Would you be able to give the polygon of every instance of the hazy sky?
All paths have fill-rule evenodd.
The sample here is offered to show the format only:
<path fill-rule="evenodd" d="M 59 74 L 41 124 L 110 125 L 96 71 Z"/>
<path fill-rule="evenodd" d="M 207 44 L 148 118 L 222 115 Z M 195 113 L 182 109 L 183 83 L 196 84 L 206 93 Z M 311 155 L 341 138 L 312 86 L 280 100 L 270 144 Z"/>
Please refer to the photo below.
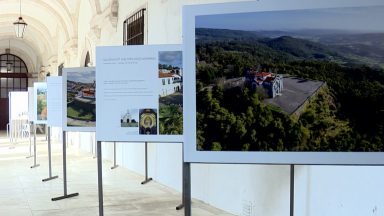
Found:
<path fill-rule="evenodd" d="M 367 7 L 345 8 L 321 9 L 283 11 L 261 12 L 214 15 L 200 16 L 196 17 L 196 27 L 213 28 L 240 30 L 288 30 L 311 29 L 332 29 L 353 31 L 376 32 L 384 32 L 384 6 L 380 6 L 376 7 Z"/>
<path fill-rule="evenodd" d="M 68 72 L 67 75 L 67 80 L 72 81 L 86 83 L 93 83 L 95 80 L 95 71 L 86 71 L 84 72 Z"/>
<path fill-rule="evenodd" d="M 182 68 L 182 52 L 180 51 L 161 51 L 163 52 L 159 52 L 159 63 L 162 64 L 171 65 L 175 67 L 176 66 L 180 68 Z"/>

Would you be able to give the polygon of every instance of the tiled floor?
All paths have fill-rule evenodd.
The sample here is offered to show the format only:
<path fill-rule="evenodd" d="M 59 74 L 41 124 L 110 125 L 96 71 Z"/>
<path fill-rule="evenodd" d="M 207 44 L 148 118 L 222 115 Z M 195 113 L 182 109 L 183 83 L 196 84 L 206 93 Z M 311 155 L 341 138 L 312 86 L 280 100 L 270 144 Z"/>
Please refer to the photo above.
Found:
<path fill-rule="evenodd" d="M 47 145 L 44 137 L 38 137 L 37 147 L 39 167 L 31 169 L 33 158 L 25 158 L 29 153 L 29 140 L 21 141 L 12 146 L 5 137 L 4 133 L 0 133 L 0 216 L 7 216 L 68 216 L 93 216 L 98 215 L 97 168 L 96 160 L 90 155 L 80 153 L 71 146 L 67 151 L 68 193 L 78 192 L 80 196 L 58 201 L 51 201 L 51 198 L 63 195 L 62 165 L 61 144 L 53 144 L 53 175 L 59 175 L 59 179 L 43 182 L 41 180 L 48 177 Z M 144 178 L 121 167 L 110 171 L 111 162 L 103 161 L 104 215 L 109 216 L 123 215 L 142 216 L 171 216 L 184 215 L 183 210 L 177 212 L 175 208 L 181 201 L 181 194 L 154 181 L 144 185 L 139 184 Z M 192 210 L 193 215 L 202 215 L 211 216 L 216 215 L 229 216 L 229 214 L 194 199 Z"/>

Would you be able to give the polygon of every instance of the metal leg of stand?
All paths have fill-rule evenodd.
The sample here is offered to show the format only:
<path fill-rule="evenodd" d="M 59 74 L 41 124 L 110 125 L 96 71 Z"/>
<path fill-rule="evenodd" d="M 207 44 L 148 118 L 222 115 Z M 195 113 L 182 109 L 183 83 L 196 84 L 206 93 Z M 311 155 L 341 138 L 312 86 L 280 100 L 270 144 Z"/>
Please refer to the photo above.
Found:
<path fill-rule="evenodd" d="M 45 179 L 42 180 L 43 182 L 58 178 L 57 174 L 56 176 L 52 176 L 52 172 L 51 157 L 51 136 L 50 129 L 51 129 L 48 125 L 47 129 L 47 133 L 48 147 L 48 154 L 49 170 L 49 177 Z"/>
<path fill-rule="evenodd" d="M 31 125 L 29 122 L 29 133 L 28 131 L 29 137 L 29 156 L 25 157 L 27 158 L 31 158 L 33 156 L 32 153 L 32 148 L 31 133 Z"/>
<path fill-rule="evenodd" d="M 182 203 L 177 206 L 176 205 L 176 210 L 182 210 L 180 209 L 184 208 L 184 178 L 185 174 L 184 163 L 184 151 L 183 149 L 182 151 L 182 186 L 183 184 L 182 189 Z M 184 144 L 183 142 L 182 147 L 184 149 Z"/>
<path fill-rule="evenodd" d="M 92 139 L 92 147 L 96 148 L 95 149 L 94 153 L 95 151 L 95 154 L 93 156 L 94 159 L 97 158 L 97 154 L 98 150 L 97 142 L 95 142 L 93 137 L 91 135 Z"/>
<path fill-rule="evenodd" d="M 98 178 L 98 186 L 99 204 L 99 216 L 103 216 L 104 215 L 103 202 L 103 191 L 102 174 L 102 154 L 101 141 L 97 141 L 97 160 Z"/>
<path fill-rule="evenodd" d="M 294 165 L 290 165 L 290 216 L 294 216 Z"/>
<path fill-rule="evenodd" d="M 40 166 L 40 165 L 36 163 L 37 152 L 36 149 L 36 126 L 35 123 L 33 127 L 34 133 L 34 165 L 29 168 L 35 168 L 39 166 Z"/>
<path fill-rule="evenodd" d="M 110 168 L 113 169 L 114 169 L 118 167 L 118 165 L 116 163 L 116 142 L 114 142 L 114 165 Z"/>
<path fill-rule="evenodd" d="M 63 131 L 63 177 L 64 191 L 64 195 L 59 197 L 53 198 L 50 200 L 55 201 L 60 200 L 77 196 L 79 195 L 79 193 L 67 194 L 67 182 L 66 165 L 66 133 L 67 132 Z"/>
<path fill-rule="evenodd" d="M 141 181 L 141 184 L 145 184 L 151 181 L 152 179 L 153 178 L 149 178 L 148 175 L 148 144 L 149 143 L 145 142 L 145 179 L 142 183 Z"/>
<path fill-rule="evenodd" d="M 183 163 L 183 171 L 184 169 L 183 178 L 183 196 L 184 212 L 184 216 L 191 216 L 191 211 L 192 213 L 191 206 L 192 201 L 191 198 L 191 178 L 190 163 L 184 162 Z"/>

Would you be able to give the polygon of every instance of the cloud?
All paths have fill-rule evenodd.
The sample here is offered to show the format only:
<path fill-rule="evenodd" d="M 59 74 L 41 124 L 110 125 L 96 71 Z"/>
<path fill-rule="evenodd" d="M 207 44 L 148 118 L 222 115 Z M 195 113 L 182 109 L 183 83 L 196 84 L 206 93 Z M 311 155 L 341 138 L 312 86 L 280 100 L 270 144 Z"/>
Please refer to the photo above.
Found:
<path fill-rule="evenodd" d="M 159 63 L 162 64 L 170 65 L 175 66 L 182 68 L 182 52 L 180 51 L 162 51 L 160 52 L 159 53 Z"/>

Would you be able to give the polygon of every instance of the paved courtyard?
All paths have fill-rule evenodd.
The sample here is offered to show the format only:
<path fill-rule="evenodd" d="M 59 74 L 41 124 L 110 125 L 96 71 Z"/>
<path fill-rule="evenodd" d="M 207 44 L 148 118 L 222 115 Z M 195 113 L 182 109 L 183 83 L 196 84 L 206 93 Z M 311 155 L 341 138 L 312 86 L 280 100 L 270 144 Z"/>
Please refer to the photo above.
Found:
<path fill-rule="evenodd" d="M 44 136 L 38 136 L 37 149 L 38 154 L 37 162 L 41 166 L 31 169 L 30 167 L 33 163 L 33 158 L 25 158 L 29 153 L 29 140 L 24 140 L 11 146 L 3 131 L 0 135 L 0 216 L 11 216 L 98 216 L 97 166 L 96 161 L 91 155 L 80 152 L 74 147 L 69 146 L 67 151 L 68 181 L 68 194 L 78 192 L 80 196 L 58 201 L 51 201 L 51 198 L 63 195 L 62 163 L 61 144 L 57 143 L 53 144 L 53 175 L 59 175 L 59 179 L 43 182 L 41 180 L 48 177 L 47 145 Z M 111 170 L 112 162 L 103 160 L 104 215 L 109 216 L 127 215 L 134 216 L 184 216 L 183 210 L 176 212 L 175 207 L 181 203 L 181 193 L 153 181 L 145 185 L 140 184 L 144 177 L 121 167 Z M 194 199 L 192 207 L 192 214 L 200 216 L 229 216 L 229 214 Z"/>

